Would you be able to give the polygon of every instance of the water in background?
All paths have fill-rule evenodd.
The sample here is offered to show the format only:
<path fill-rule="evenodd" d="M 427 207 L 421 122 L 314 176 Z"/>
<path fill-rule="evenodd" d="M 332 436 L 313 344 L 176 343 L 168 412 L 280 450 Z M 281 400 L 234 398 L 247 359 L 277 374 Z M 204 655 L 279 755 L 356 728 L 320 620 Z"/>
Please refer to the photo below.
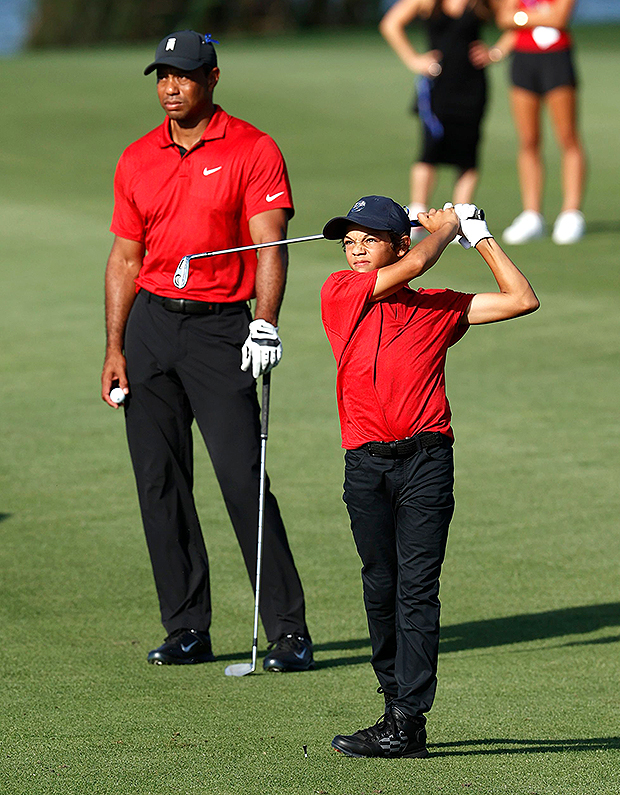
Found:
<path fill-rule="evenodd" d="M 25 45 L 28 35 L 30 22 L 35 6 L 34 0 L 0 0 L 0 55 L 5 55 L 17 52 Z"/>
<path fill-rule="evenodd" d="M 574 20 L 578 22 L 591 22 L 620 21 L 620 2 L 617 0 L 577 0 L 576 10 L 574 16 Z"/>

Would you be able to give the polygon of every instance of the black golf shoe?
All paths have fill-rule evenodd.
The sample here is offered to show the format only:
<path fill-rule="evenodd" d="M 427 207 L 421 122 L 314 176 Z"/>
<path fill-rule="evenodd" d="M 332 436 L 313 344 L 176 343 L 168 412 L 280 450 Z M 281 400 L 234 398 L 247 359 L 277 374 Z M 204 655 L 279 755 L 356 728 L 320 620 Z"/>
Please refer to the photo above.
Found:
<path fill-rule="evenodd" d="M 280 637 L 277 642 L 270 644 L 269 651 L 263 662 L 263 668 L 268 671 L 282 672 L 293 671 L 305 671 L 315 667 L 311 640 L 301 635 L 287 634 Z"/>
<path fill-rule="evenodd" d="M 384 696 L 385 706 L 386 711 L 391 703 L 397 696 L 396 694 L 385 691 L 383 687 L 378 687 L 376 692 L 379 694 Z"/>
<path fill-rule="evenodd" d="M 409 718 L 396 706 L 390 705 L 383 716 L 375 725 L 357 732 L 349 736 L 337 735 L 332 742 L 332 748 L 350 757 L 411 758 L 426 758 L 428 754 L 426 743 L 425 718 Z"/>
<path fill-rule="evenodd" d="M 209 633 L 201 632 L 191 629 L 178 629 L 170 634 L 161 646 L 149 652 L 147 658 L 148 663 L 160 665 L 170 665 L 193 664 L 211 662 L 215 660 L 212 650 Z"/>

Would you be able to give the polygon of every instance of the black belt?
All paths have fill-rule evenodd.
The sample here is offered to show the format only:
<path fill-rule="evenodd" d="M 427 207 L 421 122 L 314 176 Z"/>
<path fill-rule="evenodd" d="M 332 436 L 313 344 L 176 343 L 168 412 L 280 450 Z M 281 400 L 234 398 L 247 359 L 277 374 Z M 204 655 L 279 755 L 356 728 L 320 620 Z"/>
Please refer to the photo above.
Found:
<path fill-rule="evenodd" d="M 366 450 L 370 455 L 385 458 L 403 458 L 427 448 L 438 446 L 448 447 L 452 446 L 452 440 L 444 434 L 437 432 L 423 432 L 407 439 L 388 442 L 373 441 L 362 445 L 362 449 Z"/>
<path fill-rule="evenodd" d="M 231 309 L 238 309 L 242 307 L 247 307 L 247 302 L 238 302 L 218 303 L 185 299 L 180 299 L 161 296 L 142 290 L 148 296 L 148 301 L 152 301 L 161 305 L 168 311 L 172 312 L 198 315 L 213 314 L 220 314 L 225 311 Z"/>

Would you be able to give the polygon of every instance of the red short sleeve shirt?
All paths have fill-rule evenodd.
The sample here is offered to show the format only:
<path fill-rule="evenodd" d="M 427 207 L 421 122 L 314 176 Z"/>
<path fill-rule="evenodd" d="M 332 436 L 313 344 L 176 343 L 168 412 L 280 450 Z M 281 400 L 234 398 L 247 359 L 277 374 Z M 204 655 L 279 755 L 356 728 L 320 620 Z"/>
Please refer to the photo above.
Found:
<path fill-rule="evenodd" d="M 378 272 L 364 273 L 343 271 L 332 274 L 323 285 L 321 296 L 323 324 L 337 362 L 336 394 L 340 419 L 343 448 L 354 449 L 370 441 L 391 441 L 408 438 L 420 432 L 437 431 L 452 437 L 450 409 L 445 390 L 445 363 L 448 348 L 459 340 L 469 327 L 460 323 L 474 295 L 447 290 L 402 289 L 388 298 L 370 303 Z"/>
<path fill-rule="evenodd" d="M 257 256 L 253 251 L 192 261 L 186 287 L 180 291 L 173 285 L 173 277 L 180 260 L 185 255 L 252 244 L 248 223 L 252 216 L 271 209 L 282 208 L 293 214 L 292 194 L 283 156 L 272 138 L 246 122 L 230 116 L 217 105 L 216 110 L 199 144 L 182 156 L 170 136 L 168 119 L 161 125 L 128 147 L 120 158 L 115 175 L 115 203 L 111 231 L 121 237 L 143 243 L 147 251 L 135 285 L 160 295 L 216 302 L 244 301 L 254 297 Z"/>

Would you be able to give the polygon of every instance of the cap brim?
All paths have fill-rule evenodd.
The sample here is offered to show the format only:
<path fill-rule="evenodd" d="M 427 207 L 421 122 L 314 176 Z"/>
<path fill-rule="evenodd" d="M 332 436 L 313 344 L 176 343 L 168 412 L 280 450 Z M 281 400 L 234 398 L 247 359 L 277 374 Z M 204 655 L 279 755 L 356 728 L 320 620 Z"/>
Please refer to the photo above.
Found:
<path fill-rule="evenodd" d="M 149 64 L 144 71 L 144 74 L 147 75 L 154 71 L 158 66 L 169 66 L 186 71 L 192 71 L 206 65 L 203 61 L 199 61 L 192 59 L 187 59 L 176 57 L 170 57 L 172 58 L 161 59 Z"/>
<path fill-rule="evenodd" d="M 392 231 L 392 227 L 375 218 L 353 218 L 346 216 L 334 218 L 327 222 L 323 229 L 323 236 L 327 239 L 336 240 L 343 239 L 349 226 L 360 226 L 368 229 L 380 231 Z M 409 234 L 407 232 L 402 234 Z"/>
<path fill-rule="evenodd" d="M 326 223 L 323 229 L 323 235 L 326 239 L 333 240 L 342 239 L 346 233 L 346 230 L 349 224 L 353 223 L 348 217 L 335 217 Z"/>

